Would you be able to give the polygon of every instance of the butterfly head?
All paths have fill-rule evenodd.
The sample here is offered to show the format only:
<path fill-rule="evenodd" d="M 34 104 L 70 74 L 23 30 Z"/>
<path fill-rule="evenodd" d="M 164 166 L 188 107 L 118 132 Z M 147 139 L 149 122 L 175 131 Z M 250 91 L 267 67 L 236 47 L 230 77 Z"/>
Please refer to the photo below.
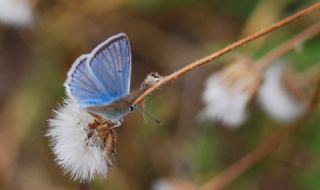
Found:
<path fill-rule="evenodd" d="M 129 111 L 132 112 L 135 110 L 136 106 L 137 105 L 132 105 L 129 107 Z"/>

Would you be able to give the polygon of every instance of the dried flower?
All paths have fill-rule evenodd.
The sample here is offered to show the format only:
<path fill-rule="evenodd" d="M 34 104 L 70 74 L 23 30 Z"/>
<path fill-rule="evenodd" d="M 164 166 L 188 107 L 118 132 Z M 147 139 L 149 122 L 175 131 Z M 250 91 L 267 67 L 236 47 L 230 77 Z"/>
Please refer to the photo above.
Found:
<path fill-rule="evenodd" d="M 207 79 L 205 89 L 202 95 L 203 102 L 205 103 L 205 109 L 200 113 L 199 118 L 202 122 L 204 120 L 215 121 L 220 121 L 228 126 L 233 127 L 237 127 L 245 120 L 246 116 L 246 108 L 248 104 L 255 94 L 260 84 L 260 77 L 259 73 L 255 70 L 252 64 L 250 59 L 245 57 L 239 57 L 230 65 L 225 68 L 219 72 L 212 75 Z"/>
<path fill-rule="evenodd" d="M 144 81 L 141 85 L 141 89 L 145 89 L 146 88 L 154 85 L 160 81 L 160 79 L 161 81 L 163 77 L 158 74 L 159 73 L 154 72 L 149 74 L 148 74 Z"/>
<path fill-rule="evenodd" d="M 33 16 L 31 3 L 26 0 L 0 0 L 0 22 L 10 25 L 21 26 L 26 26 L 31 24 L 33 20 Z"/>
<path fill-rule="evenodd" d="M 196 189 L 194 185 L 188 181 L 184 179 L 159 179 L 155 181 L 154 182 L 151 189 L 154 190 L 189 190 L 194 190 Z"/>
<path fill-rule="evenodd" d="M 297 98 L 286 89 L 283 80 L 282 80 L 285 73 L 286 67 L 283 63 L 278 62 L 271 65 L 266 71 L 264 77 L 264 82 L 259 92 L 259 101 L 266 112 L 271 116 L 283 122 L 287 122 L 291 121 L 295 118 L 302 113 L 304 107 L 303 103 L 298 100 Z"/>
<path fill-rule="evenodd" d="M 49 120 L 49 129 L 47 135 L 50 138 L 52 149 L 56 157 L 57 163 L 64 169 L 65 173 L 69 173 L 74 179 L 83 182 L 90 181 L 97 175 L 106 176 L 108 168 L 112 163 L 110 157 L 115 151 L 115 132 L 113 128 L 115 126 L 111 123 L 97 116 L 92 115 L 77 105 L 74 101 L 67 99 L 59 109 L 55 113 L 52 119 Z"/>

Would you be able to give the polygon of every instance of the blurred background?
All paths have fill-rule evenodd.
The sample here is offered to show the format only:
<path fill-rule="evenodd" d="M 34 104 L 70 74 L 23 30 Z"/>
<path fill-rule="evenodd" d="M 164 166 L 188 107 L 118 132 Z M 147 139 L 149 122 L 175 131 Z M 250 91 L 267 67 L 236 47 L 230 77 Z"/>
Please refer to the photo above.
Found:
<path fill-rule="evenodd" d="M 138 88 L 148 73 L 157 72 L 162 75 L 166 75 L 198 59 L 211 53 L 240 38 L 253 33 L 271 24 L 316 1 L 312 0 L 247 0 L 240 1 L 224 0 L 122 0 L 115 1 L 99 0 L 0 0 L 0 189 L 6 190 L 45 189 L 76 189 L 80 186 L 63 173 L 55 162 L 46 137 L 47 121 L 52 115 L 52 109 L 56 108 L 66 95 L 63 86 L 67 71 L 77 57 L 92 50 L 95 46 L 110 36 L 119 32 L 125 32 L 129 37 L 133 54 L 132 73 L 132 89 Z M 151 121 L 144 122 L 141 112 L 137 111 L 128 115 L 122 127 L 118 128 L 117 165 L 109 170 L 107 179 L 97 178 L 90 184 L 92 189 L 136 190 L 147 189 L 163 190 L 173 181 L 178 181 L 176 189 L 190 189 L 205 183 L 258 145 L 268 136 L 286 125 L 268 116 L 254 100 L 250 108 L 250 115 L 244 124 L 237 129 L 232 129 L 218 123 L 198 123 L 195 119 L 204 106 L 201 100 L 205 79 L 235 55 L 244 55 L 259 58 L 282 42 L 319 20 L 320 13 L 317 11 L 263 38 L 232 52 L 210 64 L 197 69 L 152 94 L 146 101 L 146 111 L 162 123 L 158 125 Z M 277 149 L 269 156 L 246 172 L 225 188 L 236 190 L 271 189 L 275 190 L 320 189 L 320 114 L 319 110 L 306 122 L 304 127 L 292 135 Z M 282 57 L 297 73 L 320 64 L 320 37 L 318 36 Z"/>

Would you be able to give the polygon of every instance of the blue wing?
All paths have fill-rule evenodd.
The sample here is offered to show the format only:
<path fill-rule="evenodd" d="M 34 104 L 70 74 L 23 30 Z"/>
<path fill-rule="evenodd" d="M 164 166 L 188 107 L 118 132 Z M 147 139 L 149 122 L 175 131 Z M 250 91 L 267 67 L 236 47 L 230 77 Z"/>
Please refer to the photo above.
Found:
<path fill-rule="evenodd" d="M 106 104 L 123 97 L 128 95 L 130 90 L 131 61 L 131 54 L 130 47 L 128 39 L 126 35 L 121 33 L 110 38 L 98 46 L 93 50 L 91 54 L 91 58 L 88 62 L 91 69 L 94 74 L 103 87 L 110 92 L 109 99 L 107 102 L 100 102 Z"/>
<path fill-rule="evenodd" d="M 90 54 L 84 55 L 77 59 L 68 74 L 68 78 L 65 84 L 66 90 L 69 96 L 77 101 L 81 107 L 87 108 L 102 105 L 107 105 L 114 101 L 126 96 L 129 94 L 130 86 L 131 64 L 131 55 L 129 43 L 126 35 L 121 33 L 110 38 L 95 48 Z"/>
<path fill-rule="evenodd" d="M 98 99 L 106 95 L 104 94 L 101 86 L 98 82 L 94 80 L 94 78 L 88 69 L 87 64 L 88 56 L 90 55 L 86 54 L 88 55 L 83 55 L 78 58 L 75 62 L 71 68 L 68 73 L 68 77 L 64 85 L 66 89 L 68 96 L 76 100 L 81 106 L 85 107 L 89 105 L 94 104 L 96 99 Z"/>

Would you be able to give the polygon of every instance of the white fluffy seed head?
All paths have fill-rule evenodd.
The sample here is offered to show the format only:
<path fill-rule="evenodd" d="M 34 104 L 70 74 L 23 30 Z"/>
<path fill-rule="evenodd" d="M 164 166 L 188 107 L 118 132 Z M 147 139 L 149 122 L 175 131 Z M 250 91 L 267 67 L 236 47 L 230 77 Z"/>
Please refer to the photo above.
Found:
<path fill-rule="evenodd" d="M 205 89 L 202 95 L 203 102 L 205 103 L 205 107 L 199 115 L 199 120 L 202 121 L 206 120 L 211 121 L 220 121 L 226 125 L 226 126 L 235 128 L 241 125 L 246 118 L 246 108 L 249 101 L 251 100 L 260 84 L 260 76 L 253 70 L 249 60 L 245 59 L 242 59 L 235 62 L 221 71 L 217 73 L 210 76 L 207 80 L 205 84 Z"/>
<path fill-rule="evenodd" d="M 289 122 L 293 120 L 302 113 L 305 105 L 292 95 L 284 86 L 282 78 L 287 66 L 282 63 L 278 62 L 271 65 L 266 71 L 264 77 L 264 81 L 262 86 L 259 92 L 259 101 L 265 111 L 272 117 L 282 122 Z"/>
<path fill-rule="evenodd" d="M 174 190 L 174 189 L 170 183 L 170 182 L 164 179 L 160 179 L 156 181 L 152 184 L 152 188 L 150 189 L 155 190 Z"/>
<path fill-rule="evenodd" d="M 206 83 L 206 87 L 203 93 L 202 97 L 205 104 L 205 109 L 200 113 L 200 118 L 203 119 L 214 121 L 218 120 L 224 123 L 228 126 L 235 127 L 241 124 L 244 120 L 246 116 L 245 109 L 246 104 L 249 98 L 247 93 L 241 93 L 233 94 L 230 89 L 223 85 L 220 77 L 214 75 L 209 77 Z"/>
<path fill-rule="evenodd" d="M 153 190 L 194 190 L 196 189 L 194 185 L 188 181 L 184 179 L 159 179 L 155 181 L 154 181 L 151 188 Z"/>
<path fill-rule="evenodd" d="M 106 177 L 108 166 L 108 156 L 104 150 L 104 146 L 101 138 L 97 135 L 88 136 L 88 125 L 95 119 L 89 113 L 79 107 L 75 102 L 68 99 L 64 101 L 63 105 L 59 109 L 54 112 L 53 118 L 49 120 L 49 128 L 47 134 L 50 140 L 53 152 L 55 154 L 57 163 L 62 167 L 64 171 L 72 176 L 74 180 L 82 182 L 90 181 L 97 175 Z"/>
<path fill-rule="evenodd" d="M 0 0 L 0 22 L 4 23 L 5 24 L 19 26 L 26 26 L 31 24 L 33 20 L 33 15 L 31 3 L 26 0 Z"/>

